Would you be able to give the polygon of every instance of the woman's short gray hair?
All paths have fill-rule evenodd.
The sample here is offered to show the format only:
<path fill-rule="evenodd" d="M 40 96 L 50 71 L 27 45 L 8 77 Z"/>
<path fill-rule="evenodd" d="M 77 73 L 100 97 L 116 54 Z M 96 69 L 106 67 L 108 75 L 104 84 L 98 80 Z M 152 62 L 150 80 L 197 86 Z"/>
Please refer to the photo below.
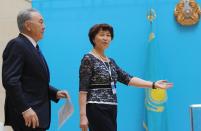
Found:
<path fill-rule="evenodd" d="M 39 12 L 35 9 L 31 8 L 29 9 L 27 9 L 20 11 L 17 17 L 17 21 L 18 27 L 20 32 L 23 32 L 24 28 L 24 25 L 25 21 L 30 20 L 32 16 L 31 15 L 32 12 Z"/>

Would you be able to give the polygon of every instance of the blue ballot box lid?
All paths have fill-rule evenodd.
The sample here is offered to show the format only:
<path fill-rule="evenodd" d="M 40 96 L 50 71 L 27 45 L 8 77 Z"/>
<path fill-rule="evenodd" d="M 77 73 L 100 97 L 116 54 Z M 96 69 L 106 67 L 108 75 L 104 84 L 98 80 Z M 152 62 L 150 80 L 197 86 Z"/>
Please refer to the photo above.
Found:
<path fill-rule="evenodd" d="M 193 104 L 189 106 L 192 108 L 201 108 L 201 104 Z"/>

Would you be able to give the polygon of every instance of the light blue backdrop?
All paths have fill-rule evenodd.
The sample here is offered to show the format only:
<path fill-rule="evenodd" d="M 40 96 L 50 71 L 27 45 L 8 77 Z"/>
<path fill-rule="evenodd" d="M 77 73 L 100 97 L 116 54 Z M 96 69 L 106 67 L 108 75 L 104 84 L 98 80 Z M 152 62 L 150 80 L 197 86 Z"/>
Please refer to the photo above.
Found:
<path fill-rule="evenodd" d="M 79 131 L 79 108 L 78 104 L 79 70 L 80 61 L 84 54 L 90 51 L 92 47 L 88 39 L 88 31 L 91 26 L 97 23 L 109 23 L 114 27 L 115 35 L 110 47 L 107 51 L 107 55 L 115 59 L 119 66 L 131 74 L 139 77 L 148 79 L 147 74 L 153 73 L 156 79 L 165 79 L 174 82 L 174 87 L 167 92 L 169 97 L 166 110 L 168 118 L 167 121 L 169 131 L 190 131 L 190 125 L 189 105 L 193 103 L 201 103 L 201 62 L 200 58 L 201 54 L 201 43 L 200 38 L 201 30 L 200 23 L 192 27 L 182 27 L 176 23 L 173 14 L 175 6 L 179 0 L 159 0 L 155 1 L 139 0 L 33 0 L 33 7 L 40 11 L 44 17 L 46 26 L 45 36 L 40 45 L 47 60 L 51 74 L 51 84 L 58 88 L 68 90 L 74 105 L 75 111 L 73 115 L 59 131 Z M 144 131 L 142 124 L 144 116 L 144 90 L 125 86 L 119 83 L 118 88 L 118 99 L 119 103 L 118 110 L 118 131 Z M 149 23 L 146 18 L 147 11 L 151 6 L 157 11 L 157 17 L 154 23 L 154 30 L 156 34 L 156 38 L 152 43 L 148 43 L 148 37 L 150 30 Z M 50 131 L 54 131 L 58 129 L 58 117 L 57 119 L 58 110 L 65 101 L 60 101 L 58 104 L 52 103 L 52 119 Z M 148 54 L 151 50 L 152 55 Z"/>

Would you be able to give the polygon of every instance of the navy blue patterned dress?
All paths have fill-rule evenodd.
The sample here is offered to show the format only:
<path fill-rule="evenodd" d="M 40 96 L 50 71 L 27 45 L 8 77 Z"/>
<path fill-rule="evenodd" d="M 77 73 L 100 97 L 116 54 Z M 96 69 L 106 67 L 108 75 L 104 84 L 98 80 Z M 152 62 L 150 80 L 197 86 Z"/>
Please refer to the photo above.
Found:
<path fill-rule="evenodd" d="M 117 129 L 116 121 L 117 109 L 117 98 L 116 94 L 112 92 L 111 82 L 111 78 L 112 76 L 112 81 L 116 82 L 118 81 L 124 84 L 128 85 L 129 81 L 131 80 L 132 76 L 127 73 L 120 68 L 119 67 L 115 62 L 114 60 L 110 58 L 110 61 L 104 63 L 94 55 L 91 53 L 87 53 L 89 54 L 84 55 L 83 59 L 82 59 L 80 67 L 79 76 L 80 80 L 79 91 L 82 91 L 87 92 L 87 103 L 86 110 L 87 116 L 89 123 L 89 127 L 90 131 L 116 131 Z M 112 69 L 111 70 L 111 77 L 110 78 L 110 73 L 108 72 L 108 68 Z"/>

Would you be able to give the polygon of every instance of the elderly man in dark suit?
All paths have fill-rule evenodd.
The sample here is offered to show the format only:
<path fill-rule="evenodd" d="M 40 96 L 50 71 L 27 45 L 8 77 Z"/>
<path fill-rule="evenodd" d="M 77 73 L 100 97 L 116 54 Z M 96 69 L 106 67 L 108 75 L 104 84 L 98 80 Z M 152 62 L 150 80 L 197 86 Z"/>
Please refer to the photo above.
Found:
<path fill-rule="evenodd" d="M 20 32 L 19 36 L 9 41 L 3 53 L 2 81 L 6 92 L 5 107 L 5 125 L 11 125 L 14 131 L 44 131 L 49 128 L 50 122 L 50 110 L 51 106 L 50 104 L 50 100 L 57 102 L 61 98 L 69 98 L 69 94 L 65 91 L 61 91 L 49 85 L 50 78 L 47 64 L 37 44 L 38 41 L 43 38 L 43 34 L 45 29 L 43 18 L 37 10 L 33 9 L 27 9 L 20 12 L 17 17 L 18 27 Z"/>

